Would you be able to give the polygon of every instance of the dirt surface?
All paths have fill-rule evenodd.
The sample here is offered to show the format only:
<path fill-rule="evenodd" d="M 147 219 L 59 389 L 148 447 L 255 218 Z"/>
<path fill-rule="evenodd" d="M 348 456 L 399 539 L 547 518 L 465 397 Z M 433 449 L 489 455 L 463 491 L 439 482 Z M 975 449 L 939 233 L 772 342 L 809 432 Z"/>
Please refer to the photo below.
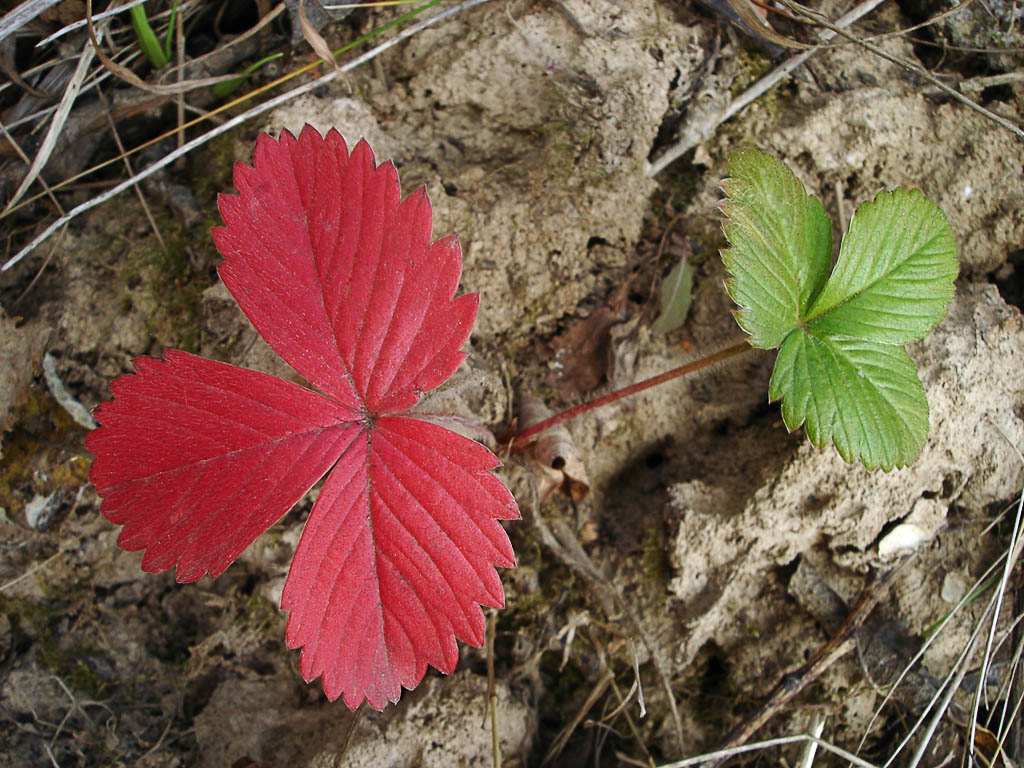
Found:
<path fill-rule="evenodd" d="M 845 651 L 752 738 L 802 733 L 823 721 L 823 738 L 881 764 L 892 753 L 950 670 L 981 617 L 988 599 L 966 601 L 939 633 L 931 633 L 1006 550 L 1012 518 L 1002 515 L 1024 486 L 1024 326 L 1018 306 L 1024 293 L 1024 141 L 904 69 L 849 44 L 824 51 L 652 179 L 649 165 L 692 125 L 712 114 L 790 54 L 764 46 L 704 8 L 677 2 L 487 2 L 417 35 L 370 64 L 207 145 L 144 192 L 164 238 L 163 246 L 130 192 L 79 219 L 0 279 L 0 426 L 4 426 L 0 490 L 0 766 L 488 766 L 493 764 L 486 653 L 464 645 L 455 675 L 432 672 L 396 706 L 354 715 L 299 675 L 297 653 L 286 649 L 280 591 L 316 489 L 216 579 L 178 586 L 171 573 L 143 574 L 140 554 L 123 552 L 88 480 L 87 415 L 136 356 L 178 348 L 298 380 L 257 335 L 215 275 L 216 192 L 231 190 L 230 163 L 248 159 L 257 132 L 335 127 L 351 142 L 367 137 L 381 159 L 394 159 L 406 191 L 426 185 L 434 208 L 434 235 L 460 234 L 465 260 L 462 290 L 480 292 L 481 306 L 466 364 L 430 404 L 503 433 L 524 394 L 556 409 L 698 358 L 741 339 L 723 283 L 718 187 L 729 152 L 754 145 L 785 160 L 838 223 L 883 188 L 918 186 L 946 212 L 958 240 L 961 275 L 948 317 L 928 339 L 911 346 L 931 408 L 931 435 L 916 464 L 890 473 L 869 472 L 788 433 L 766 395 L 774 354 L 756 352 L 595 411 L 567 424 L 589 493 L 561 493 L 528 455 L 508 455 L 502 471 L 525 517 L 507 526 L 520 566 L 503 572 L 507 606 L 491 612 L 497 740 L 505 766 L 654 765 L 715 749 L 837 632 L 874 576 L 887 574 L 877 605 Z M 952 80 L 1023 70 L 1021 54 L 949 53 L 898 35 L 877 43 Z M 693 304 L 682 329 L 654 334 L 659 283 L 685 251 L 694 266 Z M 974 663 L 925 753 L 924 765 L 963 753 L 977 672 Z M 909 2 L 881 5 L 861 31 L 877 34 L 906 28 L 945 8 Z M 992 36 L 984 16 L 946 20 L 923 37 L 969 48 Z M 1010 116 L 1024 114 L 1024 84 L 1012 79 L 977 93 L 986 108 Z M 333 31 L 340 43 L 394 15 L 364 9 Z M 987 689 L 997 699 L 1019 635 L 1008 634 Z M 574 329 L 591 317 L 587 358 L 573 359 Z M 796 764 L 802 745 L 745 759 Z M 1002 638 L 1022 607 L 1011 591 L 998 629 Z M 922 648 L 922 659 L 890 697 L 894 679 Z M 818 9 L 836 19 L 848 8 L 829 0 Z M 186 206 L 167 190 L 187 190 Z"/>

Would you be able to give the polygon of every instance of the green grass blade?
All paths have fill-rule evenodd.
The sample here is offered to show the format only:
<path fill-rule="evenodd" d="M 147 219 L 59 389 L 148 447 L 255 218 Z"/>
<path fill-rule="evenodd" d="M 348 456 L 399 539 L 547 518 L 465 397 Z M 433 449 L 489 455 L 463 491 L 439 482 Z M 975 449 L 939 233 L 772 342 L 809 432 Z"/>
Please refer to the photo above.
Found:
<path fill-rule="evenodd" d="M 145 11 L 144 5 L 137 5 L 130 8 L 130 16 L 140 49 L 154 68 L 159 69 L 166 65 L 169 61 L 169 55 L 165 55 L 164 50 L 148 21 Z"/>
<path fill-rule="evenodd" d="M 368 41 L 388 30 L 399 25 L 425 11 L 445 1 L 443 0 L 429 0 L 422 5 L 416 7 L 410 11 L 397 17 L 364 35 L 334 51 L 333 54 L 336 57 L 343 53 Z"/>
<path fill-rule="evenodd" d="M 167 61 L 171 61 L 171 51 L 178 7 L 178 0 L 173 1 L 170 13 L 167 32 L 164 43 L 164 54 Z"/>
<path fill-rule="evenodd" d="M 212 94 L 219 99 L 225 99 L 231 96 L 245 81 L 248 77 L 269 62 L 280 58 L 284 55 L 281 51 L 261 59 L 246 67 L 238 77 L 218 83 L 211 88 Z"/>

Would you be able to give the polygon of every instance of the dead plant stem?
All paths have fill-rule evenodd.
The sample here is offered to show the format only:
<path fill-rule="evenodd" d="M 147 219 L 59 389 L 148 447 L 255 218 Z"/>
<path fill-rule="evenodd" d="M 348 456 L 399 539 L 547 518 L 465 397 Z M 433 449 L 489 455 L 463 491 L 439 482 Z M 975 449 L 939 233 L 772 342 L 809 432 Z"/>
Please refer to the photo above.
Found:
<path fill-rule="evenodd" d="M 572 570 L 584 577 L 591 587 L 605 615 L 611 618 L 618 612 L 623 615 L 632 627 L 634 634 L 647 649 L 664 688 L 679 750 L 683 751 L 685 742 L 682 721 L 672 688 L 670 674 L 664 659 L 656 646 L 647 636 L 634 610 L 610 580 L 609 581 L 583 550 L 574 534 L 559 521 L 554 522 L 555 532 L 548 527 L 538 507 L 532 515 L 533 524 L 540 536 L 541 542 Z"/>
<path fill-rule="evenodd" d="M 104 113 L 111 131 L 112 136 L 122 157 L 129 176 L 133 175 L 134 171 L 122 141 L 108 101 L 100 86 L 97 83 L 96 92 L 104 106 Z M 162 249 L 166 250 L 167 246 L 140 186 L 135 186 L 135 191 L 144 213 Z"/>
<path fill-rule="evenodd" d="M 651 768 L 654 766 L 654 760 L 642 738 L 638 728 L 630 714 L 627 708 L 631 694 L 624 697 L 619 689 L 613 676 L 610 682 L 611 687 L 619 703 L 619 705 L 612 714 L 602 719 L 605 720 L 610 720 L 620 712 L 623 714 L 633 736 L 646 758 L 646 763 L 641 763 Z"/>
<path fill-rule="evenodd" d="M 495 687 L 494 654 L 494 644 L 497 618 L 495 610 L 488 611 L 486 630 L 486 660 L 488 684 L 488 707 L 490 720 L 492 743 L 492 762 L 494 768 L 500 768 L 502 763 L 498 730 L 497 705 L 497 697 Z"/>
<path fill-rule="evenodd" d="M 185 67 L 184 12 L 179 10 L 175 17 L 175 30 L 177 70 L 176 75 L 176 85 L 181 89 L 176 97 L 177 124 L 178 128 L 177 137 L 177 145 L 179 149 L 185 142 L 185 132 L 183 127 L 185 120 L 185 92 L 183 86 Z M 171 34 L 170 29 L 167 34 Z"/>
<path fill-rule="evenodd" d="M 771 691 L 765 703 L 745 722 L 732 733 L 719 751 L 723 756 L 708 762 L 711 768 L 721 765 L 727 758 L 724 754 L 732 749 L 743 745 L 772 717 L 777 713 L 808 685 L 819 678 L 821 674 L 856 645 L 855 633 L 864 623 L 886 591 L 895 568 L 880 574 L 873 574 L 838 632 L 805 664 L 796 671 L 783 676 Z"/>
<path fill-rule="evenodd" d="M 688 768 L 695 765 L 702 765 L 712 759 L 725 760 L 745 753 L 762 750 L 772 747 L 808 742 L 814 742 L 821 748 L 826 750 L 861 768 L 875 768 L 875 766 L 851 753 L 810 734 L 802 734 L 793 736 L 782 737 L 713 752 L 661 765 L 657 768 Z"/>
<path fill-rule="evenodd" d="M 1019 503 L 1000 585 L 995 594 L 995 606 L 983 658 L 970 721 L 970 736 L 968 740 L 969 763 L 974 759 L 975 737 L 979 708 L 984 691 L 992 655 L 992 647 L 995 641 L 995 637 L 1004 597 L 1008 587 L 1010 575 L 1021 553 L 1021 525 L 1024 512 L 1024 492 L 1022 492 Z"/>

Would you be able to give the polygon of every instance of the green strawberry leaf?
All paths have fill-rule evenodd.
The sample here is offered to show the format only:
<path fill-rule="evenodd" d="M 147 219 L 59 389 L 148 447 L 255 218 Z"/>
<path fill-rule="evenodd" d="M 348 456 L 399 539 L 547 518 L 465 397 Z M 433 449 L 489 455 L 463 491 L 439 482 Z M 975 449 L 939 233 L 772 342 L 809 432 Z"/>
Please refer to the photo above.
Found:
<path fill-rule="evenodd" d="M 769 386 L 770 400 L 782 399 L 783 420 L 791 431 L 806 423 L 807 437 L 819 448 L 831 442 L 848 463 L 860 460 L 870 469 L 881 467 L 886 470 L 910 463 L 918 454 L 927 436 L 929 423 L 927 401 L 913 362 L 903 347 L 838 336 L 818 335 L 797 330 L 790 334 L 781 347 Z"/>
<path fill-rule="evenodd" d="M 728 197 L 721 206 L 728 219 L 723 227 L 731 246 L 722 255 L 730 276 L 726 289 L 740 307 L 736 319 L 754 347 L 780 347 L 769 388 L 770 400 L 782 400 L 782 416 L 790 431 L 805 425 L 809 440 L 820 448 L 831 441 L 845 460 L 887 470 L 908 464 L 918 456 L 928 434 L 928 404 L 914 365 L 903 345 L 923 337 L 943 318 L 953 293 L 958 267 L 953 233 L 942 211 L 918 191 L 901 189 L 881 194 L 857 209 L 831 275 L 827 276 L 830 254 L 830 224 L 819 201 L 809 197 L 792 172 L 781 161 L 754 150 L 733 156 L 729 163 L 730 178 L 722 183 Z"/>
<path fill-rule="evenodd" d="M 722 254 L 725 265 L 732 277 L 727 283 L 727 291 L 740 308 L 736 316 L 737 322 L 751 337 L 752 346 L 768 349 L 779 346 L 790 331 L 799 323 L 826 279 L 831 257 L 831 224 L 820 201 L 808 195 L 801 184 L 787 167 L 776 159 L 754 150 L 734 154 L 729 161 L 730 176 L 721 184 L 728 196 L 720 205 L 727 218 L 725 233 L 733 247 Z"/>
<path fill-rule="evenodd" d="M 815 327 L 824 331 L 893 344 L 903 344 L 923 338 L 944 316 L 954 290 L 953 282 L 957 274 L 956 245 L 952 231 L 942 211 L 919 191 L 899 188 L 891 192 L 884 192 L 858 208 L 844 237 L 836 266 L 829 280 L 806 316 Z"/>

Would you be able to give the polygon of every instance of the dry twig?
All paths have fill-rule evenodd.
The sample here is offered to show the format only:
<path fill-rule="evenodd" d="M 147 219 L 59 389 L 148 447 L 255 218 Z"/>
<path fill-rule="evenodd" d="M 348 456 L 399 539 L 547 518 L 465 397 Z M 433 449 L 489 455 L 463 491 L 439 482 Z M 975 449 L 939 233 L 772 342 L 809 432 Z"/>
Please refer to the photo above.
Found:
<path fill-rule="evenodd" d="M 895 569 L 880 573 L 871 576 L 843 624 L 831 639 L 807 662 L 797 670 L 782 677 L 769 694 L 765 703 L 745 722 L 738 727 L 727 739 L 720 752 L 725 752 L 746 743 L 750 737 L 785 706 L 808 685 L 814 681 L 836 661 L 850 651 L 856 644 L 855 633 L 863 624 L 886 591 Z M 727 757 L 721 757 L 707 763 L 712 768 L 721 764 Z"/>
<path fill-rule="evenodd" d="M 646 168 L 646 176 L 653 177 L 689 150 L 706 141 L 721 124 L 732 118 L 789 75 L 825 46 L 819 45 L 793 56 L 767 75 L 758 80 L 742 94 L 721 110 L 705 116 L 698 122 L 688 124 L 684 127 L 681 139 Z M 881 4 L 884 0 L 867 0 L 837 20 L 835 27 L 842 29 L 851 25 Z M 819 34 L 819 39 L 823 45 L 836 35 L 830 29 Z"/>
<path fill-rule="evenodd" d="M 671 685 L 671 677 L 657 648 L 649 641 L 633 609 L 597 568 L 583 550 L 573 534 L 563 526 L 556 523 L 557 535 L 548 527 L 538 509 L 531 516 L 543 544 L 558 556 L 565 565 L 585 578 L 601 604 L 603 611 L 610 617 L 618 611 L 626 617 L 636 636 L 640 638 L 649 652 L 662 683 L 668 702 L 679 749 L 683 749 L 684 739 L 682 721 Z"/>
<path fill-rule="evenodd" d="M 866 40 L 854 36 L 841 27 L 828 21 L 823 15 L 792 0 L 781 0 L 787 7 L 814 22 L 862 47 L 880 57 L 914 73 L 953 98 L 1021 138 L 1024 139 L 1024 130 L 1005 118 L 987 109 L 955 89 L 945 84 L 921 66 L 902 57 L 894 55 Z"/>

